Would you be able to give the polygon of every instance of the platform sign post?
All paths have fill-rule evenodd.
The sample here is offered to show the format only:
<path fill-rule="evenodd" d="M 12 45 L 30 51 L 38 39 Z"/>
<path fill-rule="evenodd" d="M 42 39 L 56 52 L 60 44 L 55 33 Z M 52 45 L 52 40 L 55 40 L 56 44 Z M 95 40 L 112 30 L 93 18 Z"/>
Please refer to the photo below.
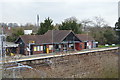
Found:
<path fill-rule="evenodd" d="M 32 51 L 31 46 L 31 45 L 35 44 L 35 41 L 29 41 L 29 56 L 30 56 Z"/>

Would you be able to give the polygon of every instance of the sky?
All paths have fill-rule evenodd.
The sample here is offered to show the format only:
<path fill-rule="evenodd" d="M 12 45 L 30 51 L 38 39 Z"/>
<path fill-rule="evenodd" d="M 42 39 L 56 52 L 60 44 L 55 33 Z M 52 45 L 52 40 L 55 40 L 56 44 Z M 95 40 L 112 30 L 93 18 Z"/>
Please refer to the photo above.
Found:
<path fill-rule="evenodd" d="M 30 23 L 35 24 L 37 20 L 37 14 L 39 14 L 40 18 L 40 22 L 43 22 L 45 18 L 49 17 L 54 21 L 54 25 L 56 23 L 60 23 L 65 20 L 64 19 L 75 16 L 79 21 L 86 19 L 91 19 L 91 20 L 96 16 L 98 16 L 103 17 L 107 24 L 113 27 L 115 23 L 118 19 L 118 1 L 120 0 L 0 0 L 0 24 L 1 22 L 8 23 L 14 23 L 23 24 Z"/>

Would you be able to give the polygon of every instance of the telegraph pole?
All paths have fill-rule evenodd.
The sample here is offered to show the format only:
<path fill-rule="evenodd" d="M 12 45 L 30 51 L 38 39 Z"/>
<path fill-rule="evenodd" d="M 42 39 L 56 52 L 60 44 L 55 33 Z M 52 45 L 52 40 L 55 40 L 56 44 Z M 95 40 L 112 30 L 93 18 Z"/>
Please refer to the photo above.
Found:
<path fill-rule="evenodd" d="M 2 52 L 3 54 L 2 49 L 2 34 L 0 37 L 0 69 L 4 69 L 1 67 L 3 66 L 2 59 Z M 0 70 L 0 80 L 2 80 L 2 70 Z"/>
<path fill-rule="evenodd" d="M 1 57 L 0 62 L 1 60 L 0 64 L 0 68 L 3 69 L 3 53 L 4 55 L 3 50 L 3 25 L 2 28 L 2 33 L 0 37 L 0 49 L 1 47 L 0 52 L 0 59 Z M 0 79 L 2 79 L 2 69 L 0 72 Z"/>

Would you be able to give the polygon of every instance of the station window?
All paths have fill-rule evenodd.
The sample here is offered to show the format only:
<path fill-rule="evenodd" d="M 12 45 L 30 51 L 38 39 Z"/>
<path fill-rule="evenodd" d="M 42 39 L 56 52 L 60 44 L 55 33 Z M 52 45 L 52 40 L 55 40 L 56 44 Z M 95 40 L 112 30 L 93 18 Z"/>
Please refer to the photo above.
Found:
<path fill-rule="evenodd" d="M 49 45 L 49 50 L 52 50 L 53 49 L 53 45 Z"/>
<path fill-rule="evenodd" d="M 34 46 L 34 51 L 43 51 L 43 46 Z"/>
<path fill-rule="evenodd" d="M 37 47 L 35 45 L 34 47 L 34 51 L 37 51 Z"/>

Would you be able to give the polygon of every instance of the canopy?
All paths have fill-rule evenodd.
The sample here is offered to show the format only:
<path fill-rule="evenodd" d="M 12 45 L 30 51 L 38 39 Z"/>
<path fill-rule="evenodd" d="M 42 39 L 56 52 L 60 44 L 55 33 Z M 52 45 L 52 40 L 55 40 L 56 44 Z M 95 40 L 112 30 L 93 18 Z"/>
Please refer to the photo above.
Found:
<path fill-rule="evenodd" d="M 7 42 L 5 43 L 4 41 L 4 47 L 18 47 L 18 44 L 16 44 L 12 42 Z"/>

